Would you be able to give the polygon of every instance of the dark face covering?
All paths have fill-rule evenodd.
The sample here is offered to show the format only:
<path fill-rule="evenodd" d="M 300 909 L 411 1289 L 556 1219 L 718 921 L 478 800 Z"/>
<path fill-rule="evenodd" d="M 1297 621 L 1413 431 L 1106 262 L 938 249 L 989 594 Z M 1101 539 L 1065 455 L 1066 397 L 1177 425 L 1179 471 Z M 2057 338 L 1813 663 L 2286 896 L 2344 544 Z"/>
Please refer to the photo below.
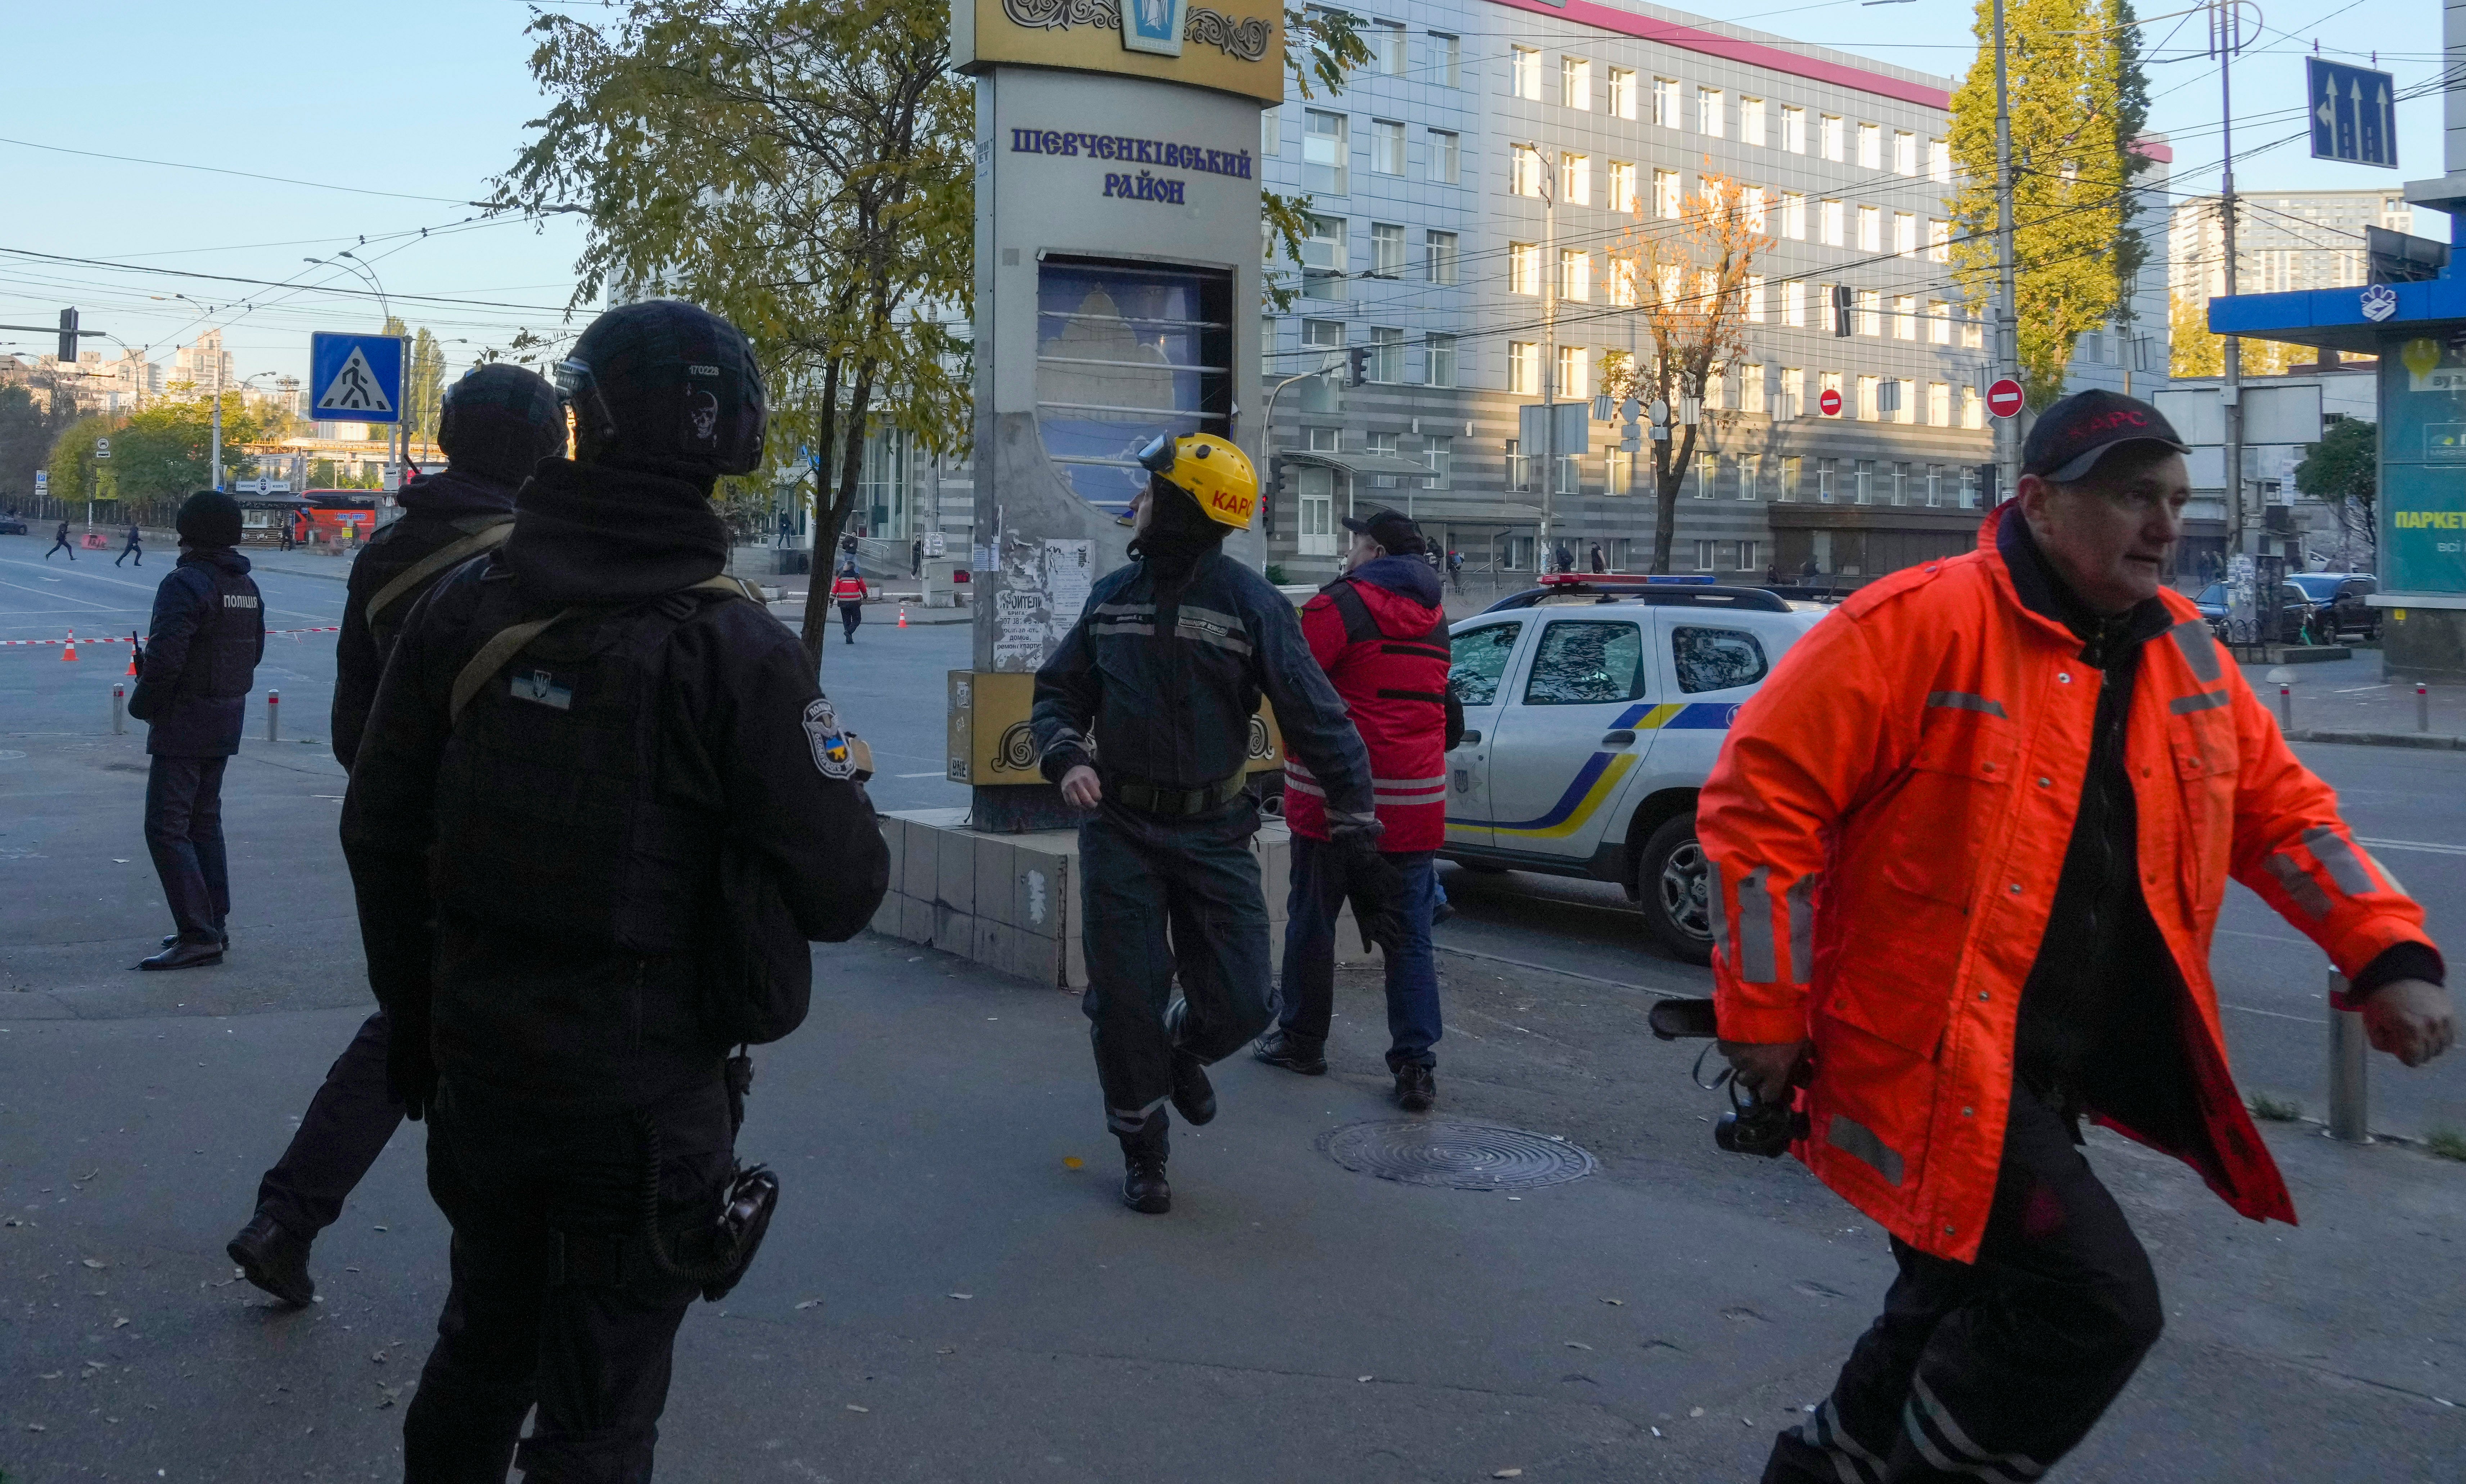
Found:
<path fill-rule="evenodd" d="M 1201 559 L 1218 548 L 1230 530 L 1207 517 L 1194 497 L 1159 476 L 1152 476 L 1150 486 L 1151 507 L 1148 527 L 1131 543 L 1130 554 L 1146 562 L 1158 581 L 1172 585 L 1183 581 Z"/>

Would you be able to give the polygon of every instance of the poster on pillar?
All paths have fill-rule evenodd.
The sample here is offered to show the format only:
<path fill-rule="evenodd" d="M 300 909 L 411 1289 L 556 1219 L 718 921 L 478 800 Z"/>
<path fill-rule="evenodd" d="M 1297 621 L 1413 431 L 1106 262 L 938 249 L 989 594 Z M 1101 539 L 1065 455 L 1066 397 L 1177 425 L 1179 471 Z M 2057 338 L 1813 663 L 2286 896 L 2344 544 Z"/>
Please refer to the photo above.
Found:
<path fill-rule="evenodd" d="M 2401 592 L 2466 594 L 2466 331 L 2443 335 L 2392 338 L 2381 357 L 2381 399 L 2379 518 L 2384 589 Z"/>

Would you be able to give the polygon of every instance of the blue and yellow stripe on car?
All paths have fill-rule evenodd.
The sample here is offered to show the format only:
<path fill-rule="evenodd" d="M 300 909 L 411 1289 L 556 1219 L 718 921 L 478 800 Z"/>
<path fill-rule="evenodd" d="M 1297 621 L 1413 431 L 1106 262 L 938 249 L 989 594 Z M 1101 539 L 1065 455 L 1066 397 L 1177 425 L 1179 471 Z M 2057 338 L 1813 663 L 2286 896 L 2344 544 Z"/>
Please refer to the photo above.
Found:
<path fill-rule="evenodd" d="M 1633 752 L 1595 750 L 1550 808 L 1536 818 L 1513 822 L 1450 818 L 1448 825 L 1491 830 L 1499 834 L 1537 840 L 1562 838 L 1577 832 L 1616 793 L 1617 786 L 1637 761 Z M 1726 730 L 1738 708 L 1735 702 L 1637 704 L 1605 724 L 1604 730 Z"/>

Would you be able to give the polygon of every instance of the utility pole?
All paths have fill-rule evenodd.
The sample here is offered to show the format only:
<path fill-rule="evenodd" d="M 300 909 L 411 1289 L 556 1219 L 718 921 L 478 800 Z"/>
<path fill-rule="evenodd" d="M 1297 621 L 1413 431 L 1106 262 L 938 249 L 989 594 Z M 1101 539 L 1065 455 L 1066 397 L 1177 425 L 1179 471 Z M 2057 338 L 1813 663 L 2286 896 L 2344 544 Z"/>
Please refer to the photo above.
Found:
<path fill-rule="evenodd" d="M 1544 415 L 1543 456 L 1541 466 L 1541 513 L 1536 556 L 1536 571 L 1555 569 L 1554 520 L 1557 476 L 1556 397 L 1557 346 L 1555 325 L 1559 269 L 1555 243 L 1555 162 L 1544 158 L 1537 141 L 1531 145 L 1539 188 L 1545 204 L 1545 231 L 1541 263 L 1544 330 L 1540 373 Z"/>
<path fill-rule="evenodd" d="M 1992 19 L 1995 54 L 1997 190 L 1998 229 L 1996 242 L 1998 295 L 1996 340 L 1994 349 L 1995 378 L 2018 378 L 2016 282 L 2014 238 L 2014 196 L 2007 72 L 2005 0 L 1994 0 Z M 1999 498 L 2012 498 L 2019 478 L 2020 416 L 1994 418 Z"/>
<path fill-rule="evenodd" d="M 2239 0 L 2210 0 L 2211 47 L 2220 61 L 2223 164 L 2220 206 L 2225 295 L 2237 294 L 2236 209 L 2231 135 L 2231 65 L 2239 38 Z M 2246 516 L 2243 470 L 2243 422 L 2240 403 L 2241 357 L 2239 337 L 2230 333 L 2223 338 L 2221 398 L 2224 426 L 2224 455 L 2230 549 L 2236 554 L 2253 554 L 2254 533 Z"/>
<path fill-rule="evenodd" d="M 214 351 L 213 402 L 211 413 L 211 471 L 213 489 L 222 491 L 224 478 L 221 453 L 222 410 L 222 352 L 218 340 Z"/>

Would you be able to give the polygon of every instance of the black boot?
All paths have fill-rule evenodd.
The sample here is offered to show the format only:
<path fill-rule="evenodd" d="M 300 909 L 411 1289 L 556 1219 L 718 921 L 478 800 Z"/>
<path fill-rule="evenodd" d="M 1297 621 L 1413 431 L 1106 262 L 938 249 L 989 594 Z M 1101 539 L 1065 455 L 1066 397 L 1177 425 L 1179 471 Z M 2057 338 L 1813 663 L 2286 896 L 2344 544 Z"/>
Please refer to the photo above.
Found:
<path fill-rule="evenodd" d="M 1160 1110 L 1150 1117 L 1144 1129 L 1134 1134 L 1117 1134 L 1124 1152 L 1126 1171 L 1120 1196 L 1125 1206 L 1143 1214 L 1165 1214 L 1171 1210 L 1171 1193 L 1164 1174 L 1169 1152 L 1168 1120 Z"/>
<path fill-rule="evenodd" d="M 1328 1069 L 1323 1052 L 1324 1043 L 1311 1044 L 1308 1039 L 1277 1027 L 1269 1030 L 1254 1043 L 1253 1052 L 1255 1059 L 1305 1075 L 1324 1075 Z"/>
<path fill-rule="evenodd" d="M 160 953 L 142 960 L 138 967 L 145 970 L 168 970 L 220 963 L 225 953 L 219 940 L 210 943 L 201 943 L 179 940 Z"/>
<path fill-rule="evenodd" d="M 161 941 L 164 948 L 169 948 L 181 941 L 181 935 L 176 932 L 163 938 Z M 230 946 L 230 939 L 227 930 L 217 934 L 223 949 L 227 952 Z"/>
<path fill-rule="evenodd" d="M 227 1252 L 251 1283 L 295 1308 L 311 1303 L 316 1289 L 305 1266 L 310 1245 L 260 1210 L 227 1246 Z"/>
<path fill-rule="evenodd" d="M 1433 1068 L 1408 1062 L 1395 1070 L 1396 1099 L 1403 1111 L 1418 1113 L 1428 1111 L 1435 1103 L 1436 1088 Z"/>
<path fill-rule="evenodd" d="M 1217 1100 L 1203 1064 L 1186 1052 L 1177 1052 L 1173 1056 L 1171 1099 L 1174 1106 L 1191 1125 L 1198 1126 L 1210 1122 L 1217 1115 Z"/>

